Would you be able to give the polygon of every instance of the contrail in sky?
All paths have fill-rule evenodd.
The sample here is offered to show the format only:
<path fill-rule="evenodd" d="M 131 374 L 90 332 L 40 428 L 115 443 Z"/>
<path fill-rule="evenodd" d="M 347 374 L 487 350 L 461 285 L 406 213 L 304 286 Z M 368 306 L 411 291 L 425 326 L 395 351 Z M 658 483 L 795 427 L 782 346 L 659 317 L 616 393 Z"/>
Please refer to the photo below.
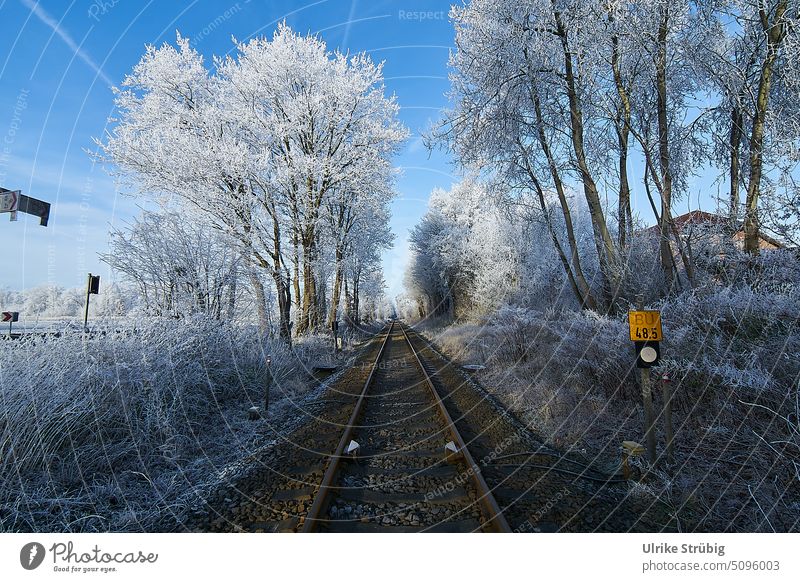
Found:
<path fill-rule="evenodd" d="M 73 53 L 87 64 L 109 86 L 114 86 L 113 82 L 92 59 L 75 41 L 70 34 L 60 27 L 58 21 L 53 17 L 39 5 L 38 1 L 28 0 L 20 0 L 39 20 L 50 28 L 60 37 Z"/>
<path fill-rule="evenodd" d="M 357 0 L 351 0 L 351 5 L 348 17 L 347 25 L 343 36 L 342 45 L 342 51 L 346 51 L 349 38 L 350 32 L 354 17 L 355 16 Z"/>

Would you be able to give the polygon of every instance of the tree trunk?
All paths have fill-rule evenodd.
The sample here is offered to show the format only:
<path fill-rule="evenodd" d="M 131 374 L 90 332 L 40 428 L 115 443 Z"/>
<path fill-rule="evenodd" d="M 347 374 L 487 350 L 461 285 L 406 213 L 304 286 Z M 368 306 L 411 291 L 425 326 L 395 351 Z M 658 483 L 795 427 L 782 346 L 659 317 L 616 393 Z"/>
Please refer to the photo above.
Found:
<path fill-rule="evenodd" d="M 663 223 L 655 204 L 651 191 L 649 179 L 651 176 L 656 184 L 656 188 L 660 193 L 662 186 L 653 167 L 651 157 L 646 154 L 645 159 L 644 185 L 648 200 L 653 211 L 656 222 L 659 227 L 659 237 L 663 236 L 660 227 Z M 668 215 L 666 223 L 670 225 L 671 232 L 674 236 L 678 249 L 682 259 L 690 286 L 694 286 L 694 271 L 690 256 L 686 253 L 678 230 L 672 219 Z M 676 276 L 670 278 L 680 290 L 682 287 L 679 276 L 677 264 L 674 256 L 672 252 L 669 253 L 669 262 L 671 273 Z M 659 242 L 663 241 L 660 237 Z"/>
<path fill-rule="evenodd" d="M 341 248 L 337 248 L 335 255 L 335 271 L 332 291 L 331 293 L 332 297 L 331 301 L 330 310 L 328 316 L 327 325 L 329 329 L 331 328 L 333 323 L 337 318 L 338 311 L 341 293 L 342 279 L 342 271 L 343 253 Z"/>
<path fill-rule="evenodd" d="M 618 269 L 618 259 L 614 242 L 608 230 L 597 185 L 592 177 L 586 156 L 584 142 L 584 129 L 582 112 L 577 90 L 573 59 L 566 28 L 558 11 L 554 11 L 557 33 L 561 40 L 565 70 L 565 79 L 570 112 L 571 139 L 576 162 L 579 170 L 592 223 L 596 248 L 601 271 L 604 276 L 608 306 L 612 307 L 619 289 L 620 279 Z M 556 0 L 551 0 L 554 6 Z"/>
<path fill-rule="evenodd" d="M 344 273 L 342 276 L 344 291 L 344 298 L 345 302 L 344 313 L 345 320 L 349 326 L 352 324 L 352 299 L 349 288 L 349 281 L 347 276 Z"/>
<path fill-rule="evenodd" d="M 619 172 L 620 176 L 618 206 L 618 240 L 620 248 L 626 247 L 632 226 L 632 213 L 630 200 L 631 196 L 627 171 L 628 149 L 628 132 L 627 128 L 621 128 L 618 135 L 619 149 Z"/>
<path fill-rule="evenodd" d="M 619 39 L 615 34 L 612 38 L 612 69 L 617 93 L 620 99 L 620 109 L 616 123 L 619 153 L 619 187 L 618 210 L 618 238 L 620 250 L 625 247 L 632 232 L 632 215 L 630 197 L 630 188 L 627 169 L 629 146 L 629 139 L 632 109 L 627 90 L 623 81 L 619 63 Z M 613 17 L 609 15 L 609 20 L 613 22 Z"/>
<path fill-rule="evenodd" d="M 324 325 L 324 324 L 327 319 L 327 312 L 328 304 L 327 291 L 328 291 L 326 279 L 323 272 L 323 274 L 317 274 L 317 310 L 319 321 L 318 328 Z"/>
<path fill-rule="evenodd" d="M 297 314 L 301 314 L 301 298 L 300 279 L 299 262 L 300 262 L 299 255 L 299 243 L 296 232 L 295 233 L 292 238 L 293 248 L 293 254 L 292 258 L 294 278 L 293 279 L 295 310 Z"/>
<path fill-rule="evenodd" d="M 270 320 L 266 305 L 266 296 L 263 284 L 259 277 L 253 269 L 250 269 L 249 275 L 254 291 L 259 324 L 259 331 L 263 337 L 270 333 Z"/>
<path fill-rule="evenodd" d="M 284 264 L 281 243 L 281 232 L 276 209 L 273 204 L 272 210 L 273 222 L 273 277 L 275 284 L 278 301 L 279 315 L 279 335 L 287 345 L 291 348 L 292 344 L 291 323 L 291 283 L 289 273 Z"/>
<path fill-rule="evenodd" d="M 360 301 L 359 298 L 359 288 L 360 272 L 360 268 L 354 269 L 353 286 L 353 304 L 352 317 L 354 324 L 358 325 L 360 323 L 359 306 Z"/>
<path fill-rule="evenodd" d="M 540 101 L 535 87 L 533 93 L 534 107 L 537 120 L 539 142 L 548 162 L 550 173 L 556 190 L 565 224 L 567 240 L 570 250 L 570 260 L 572 268 L 570 272 L 574 275 L 574 279 L 581 296 L 580 303 L 590 309 L 597 309 L 597 303 L 585 278 L 582 268 L 571 212 L 562 181 L 545 133 Z M 535 179 L 535 175 L 528 165 L 528 174 Z"/>
<path fill-rule="evenodd" d="M 300 334 L 317 331 L 320 325 L 319 308 L 319 300 L 317 287 L 315 267 L 316 261 L 316 243 L 314 231 L 309 235 L 303 237 L 302 241 L 303 247 L 303 298 L 300 317 L 299 315 L 297 334 Z"/>
<path fill-rule="evenodd" d="M 227 318 L 230 322 L 234 319 L 235 315 L 236 298 L 237 288 L 237 282 L 239 270 L 237 267 L 232 270 L 230 284 L 228 287 L 228 295 Z"/>
<path fill-rule="evenodd" d="M 571 287 L 581 308 L 596 310 L 596 302 L 586 282 L 582 272 L 572 225 L 570 211 L 563 190 L 563 185 L 553 162 L 551 161 L 551 173 L 555 182 L 561 204 L 562 212 L 567 223 L 568 240 L 571 248 L 572 259 L 577 275 L 574 272 L 559 240 L 546 203 L 542 186 L 531 166 L 525 153 L 525 169 L 533 185 L 540 203 L 540 207 L 553 243 L 566 274 Z M 540 124 L 540 142 L 549 159 L 549 147 Z M 542 118 L 538 106 L 538 100 L 536 100 L 538 117 Z M 524 153 L 524 148 L 519 141 L 518 145 Z"/>
<path fill-rule="evenodd" d="M 765 124 L 773 70 L 778 51 L 786 35 L 786 26 L 785 15 L 789 0 L 783 0 L 776 6 L 773 23 L 769 23 L 769 15 L 762 9 L 760 13 L 762 28 L 767 37 L 767 51 L 762 64 L 755 111 L 750 142 L 750 173 L 745 207 L 744 230 L 745 242 L 744 240 L 745 251 L 755 255 L 759 253 L 760 243 L 758 208 L 758 201 L 760 194 L 760 184 L 763 168 L 763 147 Z"/>
<path fill-rule="evenodd" d="M 581 308 L 594 309 L 592 294 L 584 295 L 581 291 L 571 268 L 568 260 L 555 230 L 548 210 L 546 204 L 543 192 L 540 185 L 537 180 L 535 185 L 543 214 L 553 243 L 558 255 L 560 261 L 567 275 L 569 283 L 578 302 L 581 306 Z M 592 300 L 591 306 L 587 301 Z"/>
<path fill-rule="evenodd" d="M 674 259 L 670 242 L 671 236 L 671 199 L 672 179 L 669 152 L 667 85 L 666 76 L 667 50 L 667 38 L 669 22 L 669 8 L 665 6 L 659 24 L 656 63 L 657 115 L 659 151 L 659 160 L 661 175 L 661 218 L 659 222 L 659 236 L 661 266 L 668 289 L 672 289 L 673 281 L 673 273 L 672 266 Z"/>
<path fill-rule="evenodd" d="M 740 156 L 741 142 L 743 135 L 743 115 L 741 109 L 738 105 L 734 105 L 731 113 L 730 150 L 730 210 L 729 215 L 731 224 L 735 230 L 738 226 L 740 198 Z"/>
<path fill-rule="evenodd" d="M 276 269 L 273 273 L 273 278 L 275 283 L 278 301 L 279 315 L 279 336 L 290 348 L 292 344 L 291 327 L 291 305 L 292 307 L 290 281 Z"/>

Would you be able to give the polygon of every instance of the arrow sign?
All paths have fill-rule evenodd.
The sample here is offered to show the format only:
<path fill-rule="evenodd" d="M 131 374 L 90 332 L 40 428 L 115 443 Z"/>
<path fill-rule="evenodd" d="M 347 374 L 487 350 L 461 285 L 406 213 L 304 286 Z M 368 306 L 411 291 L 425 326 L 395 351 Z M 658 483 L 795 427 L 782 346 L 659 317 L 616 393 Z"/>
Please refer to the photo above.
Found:
<path fill-rule="evenodd" d="M 19 190 L 15 191 L 8 191 L 3 189 L 2 193 L 0 193 L 0 212 L 10 212 L 10 217 L 11 221 L 17 221 L 17 212 L 19 208 L 19 201 L 21 193 Z"/>
<path fill-rule="evenodd" d="M 20 191 L 7 191 L 0 194 L 0 212 L 14 212 L 18 211 Z"/>
<path fill-rule="evenodd" d="M 19 318 L 19 312 L 2 312 L 2 322 L 17 322 Z"/>

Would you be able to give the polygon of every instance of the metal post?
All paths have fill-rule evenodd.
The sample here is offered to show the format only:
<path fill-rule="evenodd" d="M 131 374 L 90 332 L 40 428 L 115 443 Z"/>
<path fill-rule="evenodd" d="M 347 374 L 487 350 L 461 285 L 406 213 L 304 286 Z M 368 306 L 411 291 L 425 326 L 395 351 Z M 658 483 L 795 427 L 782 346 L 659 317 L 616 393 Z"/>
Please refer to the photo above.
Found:
<path fill-rule="evenodd" d="M 273 379 L 271 367 L 272 359 L 271 354 L 266 357 L 267 372 L 266 376 L 265 389 L 264 412 L 264 417 L 266 418 L 269 406 L 270 394 L 270 390 Z"/>
<path fill-rule="evenodd" d="M 84 332 L 88 334 L 88 319 L 89 303 L 91 287 L 92 275 L 90 272 L 87 279 L 86 300 L 85 304 L 84 325 Z"/>
<path fill-rule="evenodd" d="M 654 427 L 654 420 L 652 398 L 652 394 L 650 382 L 650 368 L 640 368 L 640 376 L 644 409 L 644 413 L 646 444 L 649 462 L 654 465 L 656 458 L 656 441 Z M 644 310 L 644 300 L 643 295 L 636 295 L 636 302 L 637 310 Z"/>
<path fill-rule="evenodd" d="M 662 396 L 664 404 L 664 416 L 665 428 L 666 444 L 667 462 L 671 464 L 674 458 L 673 453 L 673 439 L 672 408 L 671 393 L 669 377 L 665 374 L 661 378 L 662 388 Z"/>
<path fill-rule="evenodd" d="M 651 463 L 655 463 L 656 457 L 656 441 L 654 429 L 653 416 L 652 393 L 650 383 L 650 370 L 644 367 L 641 371 L 642 394 L 643 396 L 645 422 L 647 453 L 648 451 L 648 459 Z"/>

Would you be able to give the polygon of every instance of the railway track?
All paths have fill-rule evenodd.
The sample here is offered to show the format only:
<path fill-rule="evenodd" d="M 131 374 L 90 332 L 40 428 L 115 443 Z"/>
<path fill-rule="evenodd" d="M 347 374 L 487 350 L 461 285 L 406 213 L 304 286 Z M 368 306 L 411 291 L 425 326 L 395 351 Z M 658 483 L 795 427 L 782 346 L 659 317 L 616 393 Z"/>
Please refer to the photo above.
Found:
<path fill-rule="evenodd" d="M 267 456 L 251 459 L 252 471 L 208 500 L 208 506 L 183 526 L 194 531 L 313 532 L 423 532 L 674 531 L 669 509 L 658 501 L 630 496 L 630 486 L 620 477 L 603 471 L 581 457 L 553 449 L 414 331 L 396 320 L 366 346 L 353 365 L 318 398 L 303 404 L 296 427 L 288 432 L 275 431 L 276 444 Z"/>
<path fill-rule="evenodd" d="M 509 526 L 441 399 L 426 368 L 401 325 L 392 321 L 383 344 L 334 454 L 329 463 L 313 504 L 304 520 L 302 531 L 463 531 L 510 531 Z M 358 448 L 348 455 L 348 448 Z"/>

